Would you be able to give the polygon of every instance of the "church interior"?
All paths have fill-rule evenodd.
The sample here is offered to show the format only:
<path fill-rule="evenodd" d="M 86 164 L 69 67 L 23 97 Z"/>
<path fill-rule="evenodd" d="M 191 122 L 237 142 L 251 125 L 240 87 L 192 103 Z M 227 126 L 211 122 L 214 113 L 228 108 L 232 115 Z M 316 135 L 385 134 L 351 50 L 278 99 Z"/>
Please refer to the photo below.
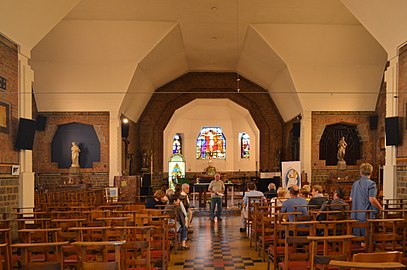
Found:
<path fill-rule="evenodd" d="M 89 269 L 100 265 L 101 269 L 133 269 L 136 262 L 146 269 L 326 269 L 375 268 L 402 269 L 407 263 L 407 131 L 407 2 L 402 0 L 386 1 L 368 0 L 175 0 L 171 1 L 151 0 L 44 0 L 40 1 L 1 1 L 0 40 L 0 269 Z M 293 186 L 321 186 L 327 198 L 334 199 L 338 186 L 344 190 L 344 198 L 350 207 L 342 212 L 342 236 L 340 241 L 332 235 L 338 219 L 317 223 L 315 210 L 310 207 L 306 233 L 296 222 L 290 222 L 270 200 L 252 203 L 243 229 L 241 223 L 241 211 L 248 188 L 248 183 L 255 183 L 258 191 L 267 192 L 270 183 L 281 189 Z M 149 211 L 144 205 L 159 190 L 175 189 L 182 184 L 189 184 L 188 204 L 193 212 L 188 231 L 188 250 L 180 245 L 180 235 L 163 207 Z M 351 187 L 361 176 L 360 165 L 370 163 L 373 167 L 370 178 L 375 184 L 375 196 L 383 207 L 372 220 L 354 223 L 351 217 Z M 226 187 L 221 197 L 222 220 L 209 220 L 213 196 L 209 188 L 217 173 Z M 297 268 L 291 264 L 292 238 L 298 241 L 297 234 L 309 237 L 300 245 L 308 248 L 299 252 Z M 358 261 L 356 254 L 382 252 L 383 261 Z M 367 231 L 363 239 L 352 234 L 355 225 Z M 343 252 L 342 256 L 329 254 L 334 250 Z M 320 256 L 331 261 L 317 261 Z"/>

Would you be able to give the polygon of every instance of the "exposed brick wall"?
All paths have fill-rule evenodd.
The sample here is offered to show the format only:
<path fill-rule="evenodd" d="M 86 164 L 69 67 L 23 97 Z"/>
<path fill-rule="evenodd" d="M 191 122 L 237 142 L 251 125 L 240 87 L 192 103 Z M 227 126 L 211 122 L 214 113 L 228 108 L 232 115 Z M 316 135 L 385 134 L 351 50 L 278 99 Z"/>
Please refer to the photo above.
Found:
<path fill-rule="evenodd" d="M 399 126 L 401 130 L 400 135 L 405 139 L 407 135 L 406 124 L 405 125 L 406 120 L 407 92 L 407 45 L 406 45 L 400 49 L 399 56 L 399 61 L 398 65 L 399 69 L 398 94 L 398 113 L 400 117 L 400 126 Z M 403 142 L 397 147 L 397 158 L 403 158 L 397 164 L 407 165 L 407 144 Z"/>
<path fill-rule="evenodd" d="M 330 176 L 330 171 L 336 171 L 338 166 L 326 166 L 325 160 L 319 160 L 319 144 L 324 130 L 326 126 L 338 123 L 345 123 L 357 125 L 358 134 L 359 134 L 361 142 L 361 159 L 357 161 L 357 165 L 347 165 L 347 170 L 358 170 L 361 163 L 368 162 L 374 166 L 375 170 L 373 177 L 377 176 L 378 165 L 375 161 L 376 146 L 375 141 L 376 133 L 369 128 L 369 116 L 374 114 L 374 112 L 313 112 L 312 115 L 312 153 L 312 184 L 316 183 L 325 185 Z"/>
<path fill-rule="evenodd" d="M 84 182 L 88 183 L 92 186 L 100 186 L 106 182 L 108 186 L 109 162 L 109 112 L 44 112 L 39 114 L 47 116 L 47 121 L 46 130 L 41 132 L 36 133 L 33 152 L 33 169 L 36 173 L 36 185 L 46 189 L 63 184 L 64 180 L 69 172 L 69 168 L 58 168 L 57 162 L 51 162 L 51 146 L 52 140 L 59 125 L 75 122 L 91 125 L 93 126 L 100 142 L 100 162 L 95 162 L 92 168 L 80 168 L 80 175 Z M 102 176 L 103 180 L 99 179 Z"/>
<path fill-rule="evenodd" d="M 18 59 L 17 46 L 0 35 L 0 76 L 6 79 L 7 89 L 5 90 L 0 90 L 0 101 L 9 105 L 10 114 L 9 117 L 9 123 L 10 125 L 8 133 L 0 132 L 0 163 L 11 163 L 18 164 L 18 151 L 15 150 L 14 143 L 16 138 L 18 122 Z M 0 173 L 11 174 L 11 166 L 0 166 Z"/>
<path fill-rule="evenodd" d="M 374 163 L 380 165 L 384 165 L 385 163 L 385 151 L 384 147 L 385 129 L 386 105 L 386 84 L 383 80 L 377 102 L 375 112 L 376 115 L 378 115 L 378 124 L 377 129 L 372 131 L 375 135 L 375 146 L 376 152 L 375 150 L 376 155 L 372 158 L 374 158 Z"/>
<path fill-rule="evenodd" d="M 154 172 L 158 174 L 163 170 L 162 166 L 163 132 L 175 110 L 198 98 L 211 98 L 228 99 L 247 109 L 257 125 L 260 131 L 260 157 L 259 170 L 272 169 L 275 162 L 275 157 L 280 149 L 282 149 L 283 139 L 283 121 L 276 108 L 267 91 L 242 77 L 239 84 L 240 90 L 238 94 L 236 90 L 236 73 L 188 73 L 156 90 L 145 109 L 136 126 L 136 131 L 130 134 L 130 141 L 137 141 L 138 138 L 143 138 L 142 143 L 140 142 L 136 145 L 135 164 L 135 168 L 140 168 L 140 153 L 144 150 L 153 150 L 154 156 L 154 162 L 153 166 Z"/>
<path fill-rule="evenodd" d="M 282 155 L 281 157 L 281 161 L 293 161 L 292 145 L 293 139 L 293 134 L 292 132 L 293 128 L 293 124 L 299 121 L 295 118 L 284 124 L 283 138 L 284 138 Z M 300 151 L 300 148 L 297 150 Z"/>
<path fill-rule="evenodd" d="M 0 102 L 8 104 L 10 112 L 9 119 L 10 126 L 7 134 L 0 131 L 0 164 L 3 166 L 0 166 L 0 213 L 11 212 L 13 211 L 13 207 L 18 207 L 19 193 L 19 176 L 11 176 L 11 164 L 19 164 L 18 151 L 15 150 L 14 143 L 16 138 L 18 122 L 18 57 L 17 46 L 2 36 L 0 34 L 0 76 L 6 79 L 6 90 L 0 90 Z"/>
<path fill-rule="evenodd" d="M 397 156 L 397 188 L 396 186 L 397 197 L 407 199 L 407 145 L 404 141 L 405 138 L 407 138 L 407 127 L 405 122 L 407 121 L 406 117 L 407 113 L 406 109 L 407 103 L 407 45 L 404 45 L 399 52 L 399 70 L 398 79 L 399 77 L 398 86 L 398 105 L 400 120 L 400 126 L 402 138 L 402 144 L 398 146 L 396 150 Z"/>

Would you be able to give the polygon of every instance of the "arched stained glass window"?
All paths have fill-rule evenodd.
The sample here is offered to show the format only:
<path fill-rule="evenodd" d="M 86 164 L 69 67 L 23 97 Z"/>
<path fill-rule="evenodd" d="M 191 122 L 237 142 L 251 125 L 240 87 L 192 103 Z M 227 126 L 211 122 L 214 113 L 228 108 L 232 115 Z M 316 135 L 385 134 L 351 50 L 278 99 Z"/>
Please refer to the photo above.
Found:
<path fill-rule="evenodd" d="M 197 152 L 196 159 L 226 159 L 226 139 L 220 127 L 203 127 L 200 132 L 197 139 L 196 143 L 197 147 Z"/>
<path fill-rule="evenodd" d="M 181 178 L 185 178 L 185 170 L 186 166 L 184 157 L 180 154 L 174 154 L 170 157 L 169 162 L 169 175 L 168 182 L 169 188 L 175 189 L 174 188 L 176 183 L 178 183 L 178 179 Z"/>
<path fill-rule="evenodd" d="M 241 147 L 241 158 L 250 158 L 250 137 L 247 133 L 243 132 L 240 137 Z"/>
<path fill-rule="evenodd" d="M 173 136 L 173 154 L 182 154 L 182 138 L 181 134 L 177 133 Z"/>

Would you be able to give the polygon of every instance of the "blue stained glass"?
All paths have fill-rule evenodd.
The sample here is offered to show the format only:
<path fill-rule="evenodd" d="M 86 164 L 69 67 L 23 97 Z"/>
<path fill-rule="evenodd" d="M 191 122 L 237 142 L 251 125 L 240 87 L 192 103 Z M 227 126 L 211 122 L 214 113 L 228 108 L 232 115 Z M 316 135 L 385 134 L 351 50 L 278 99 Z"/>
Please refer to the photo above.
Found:
<path fill-rule="evenodd" d="M 244 131 L 241 135 L 241 158 L 250 158 L 250 136 L 246 133 Z"/>

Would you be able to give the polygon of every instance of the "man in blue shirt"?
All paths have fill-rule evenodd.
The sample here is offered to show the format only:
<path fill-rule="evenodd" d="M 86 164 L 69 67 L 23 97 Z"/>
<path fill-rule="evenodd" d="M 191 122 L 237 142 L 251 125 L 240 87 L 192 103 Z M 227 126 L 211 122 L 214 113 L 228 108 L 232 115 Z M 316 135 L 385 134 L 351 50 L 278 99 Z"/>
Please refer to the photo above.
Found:
<path fill-rule="evenodd" d="M 363 163 L 360 167 L 360 179 L 353 183 L 351 192 L 350 197 L 352 204 L 352 210 L 383 210 L 382 206 L 376 198 L 377 192 L 376 183 L 370 179 L 373 170 L 373 166 L 368 163 Z M 367 220 L 366 213 L 364 212 L 351 212 L 351 219 L 355 219 L 363 222 Z M 354 228 L 353 233 L 356 236 L 365 236 L 366 234 L 365 228 Z M 372 213 L 370 215 L 370 219 L 374 218 L 376 214 Z"/>
<path fill-rule="evenodd" d="M 281 212 L 287 212 L 285 213 L 294 212 L 301 212 L 301 216 L 308 216 L 308 211 L 306 206 L 308 205 L 307 201 L 303 198 L 298 197 L 299 193 L 299 187 L 296 185 L 294 185 L 289 188 L 290 195 L 289 199 L 284 201 L 282 205 Z M 293 222 L 295 219 L 293 214 L 289 214 L 288 217 L 290 222 Z M 301 207 L 301 206 L 305 206 L 306 207 Z"/>

